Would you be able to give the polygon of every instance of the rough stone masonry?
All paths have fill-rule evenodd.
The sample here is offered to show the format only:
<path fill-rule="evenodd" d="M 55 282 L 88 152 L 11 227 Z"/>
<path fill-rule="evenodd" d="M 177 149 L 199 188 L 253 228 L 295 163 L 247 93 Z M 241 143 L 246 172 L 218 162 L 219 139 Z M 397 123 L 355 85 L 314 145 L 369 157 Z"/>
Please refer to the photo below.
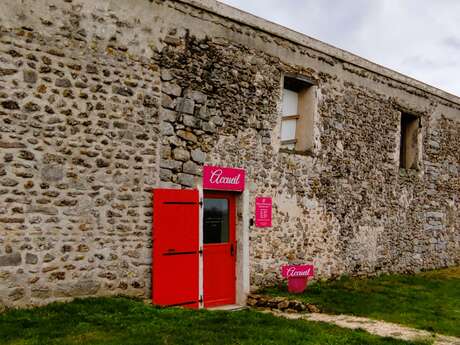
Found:
<path fill-rule="evenodd" d="M 384 272 L 409 272 L 460 264 L 460 163 L 460 99 L 335 48 L 210 0 L 136 0 L 122 1 L 96 0 L 5 0 L 0 5 L 0 306 L 34 306 L 77 296 L 120 294 L 150 297 L 152 213 L 151 190 L 156 187 L 189 188 L 199 183 L 203 164 L 240 167 L 246 169 L 252 211 L 256 195 L 268 195 L 274 198 L 273 227 L 269 229 L 250 228 L 250 277 L 252 289 L 279 281 L 279 266 L 284 263 L 313 262 L 320 278 L 334 278 L 343 274 L 372 275 Z M 316 84 L 317 113 L 314 123 L 314 149 L 301 153 L 283 149 L 280 140 L 282 81 L 285 74 L 306 76 Z M 420 117 L 420 160 L 416 169 L 399 169 L 400 114 L 407 111 Z"/>

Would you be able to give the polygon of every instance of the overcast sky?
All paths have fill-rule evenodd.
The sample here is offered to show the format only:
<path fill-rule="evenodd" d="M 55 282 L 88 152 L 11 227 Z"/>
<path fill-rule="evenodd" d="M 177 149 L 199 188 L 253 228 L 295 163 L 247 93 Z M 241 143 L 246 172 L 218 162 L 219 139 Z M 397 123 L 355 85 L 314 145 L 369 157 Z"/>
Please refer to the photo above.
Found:
<path fill-rule="evenodd" d="M 220 1 L 305 34 L 358 55 L 456 95 L 460 97 L 460 0 L 255 0 L 220 0 Z"/>

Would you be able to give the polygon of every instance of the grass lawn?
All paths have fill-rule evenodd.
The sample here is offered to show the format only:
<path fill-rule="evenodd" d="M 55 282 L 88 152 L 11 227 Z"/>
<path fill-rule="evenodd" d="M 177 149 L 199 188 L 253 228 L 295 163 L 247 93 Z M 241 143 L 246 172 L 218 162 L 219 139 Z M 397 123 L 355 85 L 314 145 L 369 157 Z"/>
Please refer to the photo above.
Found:
<path fill-rule="evenodd" d="M 176 308 L 168 309 L 160 309 L 145 305 L 141 302 L 123 298 L 90 298 L 66 304 L 56 303 L 45 307 L 28 310 L 14 310 L 0 315 L 0 344 L 67 344 L 213 344 L 358 344 L 412 344 L 406 342 L 385 338 L 378 338 L 362 331 L 347 330 L 325 324 L 294 320 L 288 320 L 253 311 L 225 312 L 195 311 Z"/>
<path fill-rule="evenodd" d="M 294 297 L 319 306 L 322 312 L 348 314 L 362 316 L 398 323 L 443 334 L 460 337 L 460 267 L 447 269 L 427 272 L 414 275 L 385 275 L 371 279 L 357 279 L 345 278 L 332 282 L 320 282 L 309 286 L 304 294 Z M 286 291 L 272 289 L 265 292 L 269 294 L 287 295 Z"/>

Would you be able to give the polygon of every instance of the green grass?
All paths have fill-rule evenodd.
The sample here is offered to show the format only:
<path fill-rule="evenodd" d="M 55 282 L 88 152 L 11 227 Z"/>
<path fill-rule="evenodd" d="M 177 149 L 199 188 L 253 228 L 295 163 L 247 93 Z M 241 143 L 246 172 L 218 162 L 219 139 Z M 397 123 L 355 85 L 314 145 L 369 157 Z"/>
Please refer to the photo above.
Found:
<path fill-rule="evenodd" d="M 291 296 L 317 305 L 324 312 L 328 313 L 357 315 L 397 323 L 438 333 L 460 337 L 460 267 L 441 270 L 421 273 L 414 275 L 385 275 L 371 279 L 359 279 L 343 278 L 337 281 L 329 282 L 321 282 L 310 285 L 302 295 Z M 269 289 L 265 293 L 277 295 L 288 295 L 285 289 Z"/>
<path fill-rule="evenodd" d="M 288 320 L 254 311 L 227 312 L 195 311 L 176 308 L 160 309 L 145 305 L 141 302 L 123 298 L 90 298 L 66 304 L 56 303 L 45 307 L 28 310 L 14 310 L 0 315 L 0 344 L 22 345 L 37 344 L 121 344 L 125 345 L 136 344 L 275 344 L 383 344 L 412 344 L 407 342 L 386 338 L 378 338 L 362 331 L 347 330 L 325 324 L 294 320 Z"/>

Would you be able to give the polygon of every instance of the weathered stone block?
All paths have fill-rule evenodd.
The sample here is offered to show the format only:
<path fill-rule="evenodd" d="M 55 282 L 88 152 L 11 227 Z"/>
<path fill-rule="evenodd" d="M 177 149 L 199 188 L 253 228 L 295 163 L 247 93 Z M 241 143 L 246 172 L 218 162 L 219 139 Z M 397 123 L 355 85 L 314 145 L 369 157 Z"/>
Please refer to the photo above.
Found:
<path fill-rule="evenodd" d="M 57 80 L 56 78 L 55 85 L 56 87 L 69 88 L 73 85 L 72 84 L 70 80 L 66 78 L 58 78 Z"/>
<path fill-rule="evenodd" d="M 149 108 L 154 108 L 157 104 L 157 98 L 151 95 L 145 93 L 143 101 L 143 106 Z"/>
<path fill-rule="evenodd" d="M 179 174 L 178 175 L 178 183 L 180 183 L 182 185 L 189 187 L 194 187 L 195 185 L 195 178 L 197 178 L 193 175 L 181 173 Z"/>
<path fill-rule="evenodd" d="M 96 161 L 96 165 L 98 168 L 102 168 L 109 167 L 110 165 L 110 161 L 100 158 L 99 157 Z"/>
<path fill-rule="evenodd" d="M 48 215 L 57 215 L 58 213 L 58 209 L 53 207 L 42 206 L 38 205 L 31 205 L 26 209 L 26 213 L 36 213 Z"/>
<path fill-rule="evenodd" d="M 160 150 L 160 154 L 161 158 L 166 160 L 171 158 L 171 155 L 172 151 L 170 146 L 168 145 L 162 145 Z"/>
<path fill-rule="evenodd" d="M 195 128 L 199 128 L 200 126 L 200 120 L 193 116 L 189 115 L 183 115 L 183 121 L 184 125 L 190 127 Z"/>
<path fill-rule="evenodd" d="M 171 97 L 168 95 L 164 93 L 162 93 L 161 98 L 161 103 L 163 108 L 172 109 L 172 110 L 175 109 L 176 105 L 176 99 Z"/>
<path fill-rule="evenodd" d="M 19 106 L 17 102 L 16 101 L 8 100 L 6 101 L 2 101 L 1 104 L 3 108 L 10 110 L 18 110 L 19 108 Z"/>
<path fill-rule="evenodd" d="M 0 68 L 0 76 L 7 76 L 15 74 L 19 71 L 16 69 Z"/>
<path fill-rule="evenodd" d="M 192 99 L 186 98 L 178 98 L 176 107 L 176 111 L 180 113 L 193 114 L 194 112 L 195 103 Z"/>
<path fill-rule="evenodd" d="M 88 296 L 96 294 L 100 288 L 100 283 L 96 281 L 92 280 L 82 280 L 75 283 L 62 283 L 58 284 L 54 294 L 57 297 L 69 297 L 84 296 Z"/>
<path fill-rule="evenodd" d="M 44 164 L 42 167 L 41 171 L 41 175 L 42 179 L 46 182 L 57 182 L 61 181 L 64 177 L 64 170 L 63 166 L 59 165 L 49 164 Z"/>
<path fill-rule="evenodd" d="M 444 226 L 441 224 L 424 224 L 424 230 L 427 231 L 439 231 L 444 229 Z M 435 238 L 434 240 L 436 241 Z"/>
<path fill-rule="evenodd" d="M 161 71 L 161 79 L 164 81 L 169 81 L 173 79 L 173 78 L 172 74 L 170 70 L 166 69 L 163 68 Z"/>
<path fill-rule="evenodd" d="M 165 169 L 160 169 L 160 179 L 163 181 L 169 181 L 173 175 L 171 170 Z"/>
<path fill-rule="evenodd" d="M 182 161 L 188 161 L 190 158 L 190 152 L 182 148 L 177 148 L 173 150 L 173 156 L 175 160 Z"/>
<path fill-rule="evenodd" d="M 51 68 L 49 66 L 43 65 L 39 67 L 38 71 L 43 74 L 46 74 L 51 72 Z"/>
<path fill-rule="evenodd" d="M 48 54 L 60 57 L 64 57 L 65 55 L 64 51 L 60 49 L 52 48 L 50 49 L 48 49 L 47 52 Z"/>
<path fill-rule="evenodd" d="M 6 177 L 2 179 L 1 178 L 0 183 L 1 185 L 7 187 L 13 187 L 19 184 L 19 182 L 11 178 L 7 177 Z"/>
<path fill-rule="evenodd" d="M 75 87 L 83 89 L 88 87 L 88 84 L 85 83 L 81 81 L 76 81 L 75 83 Z"/>
<path fill-rule="evenodd" d="M 24 150 L 21 150 L 19 153 L 19 158 L 26 160 L 34 160 L 35 158 L 34 154 L 32 152 Z"/>
<path fill-rule="evenodd" d="M 209 118 L 209 114 L 207 110 L 207 106 L 206 105 L 202 105 L 204 106 L 201 106 L 198 112 L 199 119 L 200 118 L 206 120 Z"/>
<path fill-rule="evenodd" d="M 176 46 L 180 46 L 182 44 L 182 40 L 179 38 L 174 36 L 168 35 L 166 36 L 165 36 L 163 41 L 167 44 L 169 45 Z"/>
<path fill-rule="evenodd" d="M 438 220 L 442 220 L 444 217 L 444 213 L 440 212 L 426 212 L 426 218 L 432 218 Z"/>
<path fill-rule="evenodd" d="M 206 158 L 206 154 L 202 151 L 199 149 L 195 149 L 191 151 L 191 157 L 195 162 L 200 163 L 204 163 Z"/>
<path fill-rule="evenodd" d="M 4 161 L 7 162 L 11 162 L 13 159 L 13 154 L 11 153 L 6 153 L 4 156 Z"/>
<path fill-rule="evenodd" d="M 21 256 L 19 253 L 16 253 L 12 254 L 0 256 L 0 267 L 5 266 L 18 266 L 21 264 L 22 260 Z"/>
<path fill-rule="evenodd" d="M 201 166 L 191 161 L 187 161 L 183 166 L 183 172 L 186 173 L 193 175 L 201 176 L 202 174 L 201 169 L 202 171 Z"/>
<path fill-rule="evenodd" d="M 77 252 L 89 252 L 90 249 L 88 245 L 84 244 L 79 244 L 77 248 Z"/>
<path fill-rule="evenodd" d="M 96 66 L 92 64 L 88 64 L 86 67 L 86 69 L 87 73 L 92 74 L 97 74 L 98 72 L 97 66 Z"/>
<path fill-rule="evenodd" d="M 214 123 L 210 122 L 202 122 L 202 128 L 205 132 L 214 133 L 216 132 L 216 125 Z"/>
<path fill-rule="evenodd" d="M 23 76 L 24 82 L 33 84 L 36 83 L 37 79 L 37 74 L 35 71 L 31 70 L 24 70 L 23 72 Z"/>
<path fill-rule="evenodd" d="M 197 142 L 197 138 L 196 135 L 188 131 L 180 130 L 177 132 L 177 136 L 185 140 L 190 141 L 195 143 Z"/>
<path fill-rule="evenodd" d="M 160 130 L 162 135 L 169 136 L 175 135 L 174 128 L 170 123 L 166 122 L 162 122 L 160 126 Z"/>
<path fill-rule="evenodd" d="M 31 178 L 35 175 L 30 171 L 17 171 L 16 170 L 15 175 L 22 178 Z M 0 171 L 0 176 L 1 174 L 1 169 Z"/>
<path fill-rule="evenodd" d="M 177 113 L 174 111 L 169 110 L 165 109 L 163 109 L 161 115 L 161 119 L 168 122 L 175 123 L 175 122 L 177 118 Z"/>
<path fill-rule="evenodd" d="M 36 112 L 40 110 L 41 109 L 39 105 L 33 102 L 28 102 L 23 106 L 24 111 L 29 112 Z"/>
<path fill-rule="evenodd" d="M 34 254 L 31 253 L 27 253 L 25 259 L 26 264 L 37 264 L 38 260 L 38 256 Z"/>
<path fill-rule="evenodd" d="M 51 265 L 53 266 L 49 266 L 42 268 L 42 273 L 46 273 L 54 271 L 58 269 L 59 269 L 59 267 L 55 265 Z"/>
<path fill-rule="evenodd" d="M 197 103 L 199 104 L 203 104 L 205 103 L 207 99 L 207 95 L 199 91 L 192 90 L 190 89 L 186 89 L 184 93 L 184 96 L 191 99 Z"/>
<path fill-rule="evenodd" d="M 52 272 L 49 278 L 50 281 L 59 280 L 65 280 L 65 272 L 61 271 L 57 272 Z"/>
<path fill-rule="evenodd" d="M 128 87 L 124 86 L 114 85 L 112 88 L 112 92 L 119 95 L 127 97 L 135 95 L 132 89 Z"/>
<path fill-rule="evenodd" d="M 214 116 L 212 117 L 211 118 L 211 122 L 218 126 L 222 126 L 224 123 L 224 121 L 222 117 L 218 116 Z"/>
<path fill-rule="evenodd" d="M 22 218 L 4 217 L 2 218 L 0 218 L 0 223 L 6 223 L 15 224 L 13 223 L 21 224 L 25 222 L 25 220 L 26 219 Z"/>
<path fill-rule="evenodd" d="M 441 149 L 439 148 L 441 147 L 439 142 L 432 140 L 431 139 L 428 143 L 431 148 L 435 150 Z"/>
<path fill-rule="evenodd" d="M 175 171 L 180 171 L 182 168 L 183 163 L 179 161 L 171 160 L 162 160 L 160 164 L 161 169 L 162 168 L 169 169 Z"/>
<path fill-rule="evenodd" d="M 73 206 L 77 205 L 78 201 L 77 199 L 62 199 L 54 202 L 54 205 L 57 206 Z"/>
<path fill-rule="evenodd" d="M 163 92 L 169 95 L 177 97 L 181 95 L 182 90 L 181 87 L 175 84 L 167 82 L 166 82 L 162 84 L 162 92 Z"/>
<path fill-rule="evenodd" d="M 43 258 L 43 262 L 48 263 L 53 261 L 54 259 L 55 261 L 55 256 L 49 253 L 47 253 Z"/>
<path fill-rule="evenodd" d="M 22 299 L 25 295 L 25 289 L 21 287 L 17 287 L 19 288 L 15 288 L 9 292 L 8 296 L 10 300 L 15 301 Z"/>
<path fill-rule="evenodd" d="M 11 142 L 5 141 L 0 141 L 0 148 L 7 148 L 5 149 L 12 148 L 25 148 L 26 146 L 26 145 L 20 142 L 12 141 Z"/>
<path fill-rule="evenodd" d="M 46 287 L 37 287 L 31 289 L 31 297 L 39 299 L 46 299 L 51 297 L 52 295 L 52 294 L 50 289 Z"/>

